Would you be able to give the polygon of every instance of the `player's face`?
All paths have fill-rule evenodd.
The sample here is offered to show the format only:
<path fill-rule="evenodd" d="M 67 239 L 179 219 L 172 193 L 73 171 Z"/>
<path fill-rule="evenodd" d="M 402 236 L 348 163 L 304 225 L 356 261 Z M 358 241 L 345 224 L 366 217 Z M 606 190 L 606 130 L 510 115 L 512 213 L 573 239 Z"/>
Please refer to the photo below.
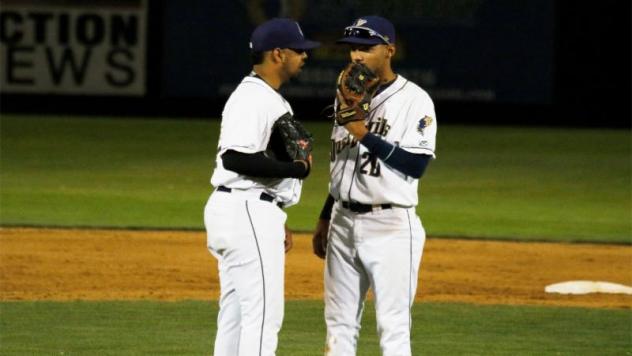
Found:
<path fill-rule="evenodd" d="M 308 57 L 306 51 L 298 49 L 282 49 L 282 55 L 281 53 L 283 71 L 284 71 L 288 78 L 298 75 L 302 69 L 305 63 L 305 61 Z"/>
<path fill-rule="evenodd" d="M 393 53 L 391 46 L 384 44 L 379 44 L 375 45 L 350 45 L 350 57 L 352 62 L 357 63 L 363 63 L 370 69 L 377 74 L 380 75 L 390 63 L 390 58 L 392 57 Z"/>

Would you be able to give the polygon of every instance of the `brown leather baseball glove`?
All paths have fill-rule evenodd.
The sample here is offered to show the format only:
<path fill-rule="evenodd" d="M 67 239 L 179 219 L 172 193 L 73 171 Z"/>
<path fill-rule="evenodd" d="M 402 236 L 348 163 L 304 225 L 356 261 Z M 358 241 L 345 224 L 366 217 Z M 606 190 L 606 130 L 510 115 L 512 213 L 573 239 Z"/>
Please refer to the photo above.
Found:
<path fill-rule="evenodd" d="M 359 63 L 351 63 L 339 74 L 337 82 L 337 94 L 339 106 L 335 114 L 336 121 L 340 125 L 344 125 L 349 122 L 363 120 L 369 112 L 371 100 L 379 84 L 379 79 L 366 65 Z"/>

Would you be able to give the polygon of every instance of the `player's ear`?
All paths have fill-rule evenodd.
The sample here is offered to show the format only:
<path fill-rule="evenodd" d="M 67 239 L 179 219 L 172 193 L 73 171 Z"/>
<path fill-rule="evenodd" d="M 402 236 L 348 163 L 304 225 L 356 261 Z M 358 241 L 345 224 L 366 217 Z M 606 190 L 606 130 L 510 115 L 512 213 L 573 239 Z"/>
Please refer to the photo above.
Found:
<path fill-rule="evenodd" d="M 283 50 L 279 48 L 274 48 L 271 52 L 273 62 L 277 63 L 281 63 L 285 62 L 285 53 L 283 53 Z"/>
<path fill-rule="evenodd" d="M 391 59 L 395 56 L 396 50 L 396 46 L 391 44 L 387 46 L 387 55 L 389 59 Z"/>

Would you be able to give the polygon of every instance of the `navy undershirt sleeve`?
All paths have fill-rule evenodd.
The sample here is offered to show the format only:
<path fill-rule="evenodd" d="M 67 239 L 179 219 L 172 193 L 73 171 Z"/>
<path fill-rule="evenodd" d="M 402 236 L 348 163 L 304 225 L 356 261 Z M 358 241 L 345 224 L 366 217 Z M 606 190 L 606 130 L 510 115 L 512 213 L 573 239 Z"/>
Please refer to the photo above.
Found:
<path fill-rule="evenodd" d="M 309 171 L 302 162 L 289 162 L 281 161 L 268 157 L 262 152 L 248 154 L 231 150 L 227 150 L 221 157 L 224 168 L 235 172 L 239 174 L 256 177 L 275 178 L 305 178 L 309 173 Z"/>
<path fill-rule="evenodd" d="M 330 220 L 331 218 L 331 214 L 333 206 L 333 205 L 335 201 L 332 195 L 330 194 L 329 194 L 325 202 L 320 214 L 320 219 L 325 220 Z"/>
<path fill-rule="evenodd" d="M 420 178 L 423 174 L 428 164 L 431 159 L 431 155 L 421 154 L 415 154 L 407 151 L 384 140 L 372 133 L 367 133 L 361 141 L 361 142 L 371 153 L 376 155 L 383 161 L 393 168 L 409 176 L 416 178 Z"/>

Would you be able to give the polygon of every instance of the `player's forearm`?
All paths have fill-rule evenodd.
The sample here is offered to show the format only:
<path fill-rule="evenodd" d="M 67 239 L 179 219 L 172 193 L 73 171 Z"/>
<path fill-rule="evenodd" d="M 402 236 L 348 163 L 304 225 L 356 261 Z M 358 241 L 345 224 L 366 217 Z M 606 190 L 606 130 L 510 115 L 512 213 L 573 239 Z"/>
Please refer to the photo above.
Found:
<path fill-rule="evenodd" d="M 252 154 L 248 154 L 231 150 L 229 150 L 221 156 L 224 168 L 235 172 L 239 174 L 256 177 L 273 178 L 305 178 L 309 172 L 308 165 L 300 161 L 290 162 L 279 161 L 265 156 L 263 152 L 259 152 Z"/>
<path fill-rule="evenodd" d="M 369 132 L 362 138 L 361 142 L 370 152 L 378 156 L 383 161 L 393 168 L 409 176 L 416 178 L 420 178 L 423 174 L 432 156 L 421 154 L 414 154 L 383 140 L 378 136 Z"/>

